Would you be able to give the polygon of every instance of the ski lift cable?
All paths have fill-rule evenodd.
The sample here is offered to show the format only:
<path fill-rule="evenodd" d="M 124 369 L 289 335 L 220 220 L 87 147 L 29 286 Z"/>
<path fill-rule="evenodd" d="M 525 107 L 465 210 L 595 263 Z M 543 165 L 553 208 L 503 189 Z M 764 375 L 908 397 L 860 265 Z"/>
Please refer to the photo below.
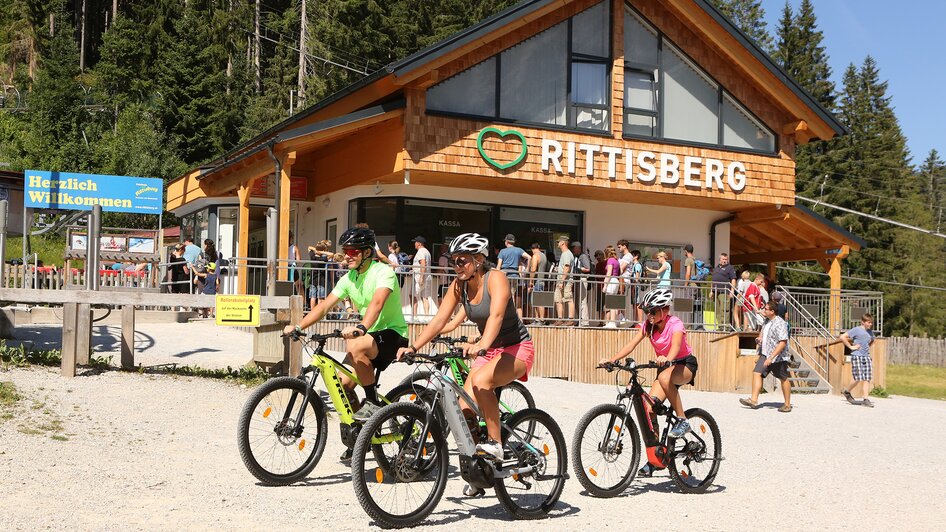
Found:
<path fill-rule="evenodd" d="M 912 230 L 946 239 L 946 234 L 900 222 L 879 216 L 863 213 L 858 211 L 835 205 L 819 200 L 815 200 L 796 194 L 796 199 L 812 203 L 816 205 L 823 205 L 829 208 L 852 214 Z"/>

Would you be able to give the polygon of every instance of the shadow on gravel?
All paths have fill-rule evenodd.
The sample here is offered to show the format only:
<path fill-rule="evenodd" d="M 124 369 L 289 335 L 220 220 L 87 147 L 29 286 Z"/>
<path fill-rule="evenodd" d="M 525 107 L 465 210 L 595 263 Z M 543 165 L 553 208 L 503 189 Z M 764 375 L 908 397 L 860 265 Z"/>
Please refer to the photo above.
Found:
<path fill-rule="evenodd" d="M 302 481 L 291 484 L 288 486 L 271 486 L 258 481 L 255 485 L 262 487 L 272 487 L 276 488 L 291 487 L 314 487 L 327 486 L 339 484 L 349 484 L 353 481 L 350 473 L 341 473 L 339 474 L 308 478 Z"/>
<path fill-rule="evenodd" d="M 640 481 L 635 482 L 626 490 L 614 498 L 619 498 L 635 496 L 648 492 L 673 493 L 682 493 L 677 487 L 676 483 L 672 480 L 649 479 L 646 481 Z M 711 494 L 720 493 L 726 490 L 726 486 L 714 484 L 707 488 L 704 494 Z M 580 495 L 587 496 L 591 496 L 586 490 L 582 490 Z"/>
<path fill-rule="evenodd" d="M 221 349 L 200 348 L 186 351 L 172 355 L 173 357 L 178 358 L 182 358 L 202 353 L 208 353 L 221 352 Z"/>
<path fill-rule="evenodd" d="M 444 499 L 463 507 L 458 509 L 432 513 L 422 525 L 448 525 L 474 518 L 510 522 L 518 522 L 512 515 L 508 513 L 494 496 L 485 496 L 476 498 L 462 497 L 445 497 Z M 550 519 L 579 513 L 582 509 L 560 501 L 548 515 Z M 488 506 L 474 506 L 469 503 L 474 501 L 485 502 L 493 502 Z M 378 524 L 372 521 L 371 526 L 378 526 Z"/>

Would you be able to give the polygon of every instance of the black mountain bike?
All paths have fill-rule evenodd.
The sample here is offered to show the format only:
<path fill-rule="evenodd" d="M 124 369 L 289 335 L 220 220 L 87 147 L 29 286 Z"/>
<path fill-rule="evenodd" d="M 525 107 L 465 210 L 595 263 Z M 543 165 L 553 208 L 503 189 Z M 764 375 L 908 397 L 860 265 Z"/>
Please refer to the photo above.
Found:
<path fill-rule="evenodd" d="M 671 407 L 655 401 L 643 388 L 638 374 L 639 370 L 659 368 L 656 363 L 637 365 L 633 359 L 627 359 L 626 364 L 605 364 L 597 367 L 610 371 L 626 371 L 631 374 L 628 383 L 619 393 L 615 404 L 603 404 L 590 409 L 578 423 L 573 442 L 573 470 L 582 486 L 591 494 L 598 497 L 613 497 L 623 492 L 637 476 L 641 452 L 637 426 L 630 412 L 633 406 L 646 449 L 648 462 L 657 469 L 667 468 L 672 479 L 681 490 L 688 493 L 703 493 L 716 477 L 721 459 L 721 440 L 717 422 L 705 411 L 698 408 L 687 409 L 685 413 L 693 430 L 680 438 L 669 437 L 669 430 L 678 420 Z M 661 432 L 658 422 L 658 415 L 666 418 Z"/>

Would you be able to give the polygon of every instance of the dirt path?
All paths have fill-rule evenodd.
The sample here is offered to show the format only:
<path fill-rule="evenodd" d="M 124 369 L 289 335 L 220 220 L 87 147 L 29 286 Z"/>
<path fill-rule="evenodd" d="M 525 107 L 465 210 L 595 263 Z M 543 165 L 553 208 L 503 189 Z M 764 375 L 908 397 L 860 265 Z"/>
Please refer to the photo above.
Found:
<path fill-rule="evenodd" d="M 342 450 L 336 424 L 330 421 L 328 447 L 322 461 L 304 483 L 275 489 L 258 485 L 240 461 L 235 441 L 237 413 L 250 391 L 228 382 L 110 372 L 63 380 L 53 368 L 0 371 L 0 381 L 13 381 L 22 397 L 9 420 L 0 418 L 0 521 L 5 529 L 68 528 L 89 529 L 209 529 L 364 530 L 372 525 L 352 494 L 349 468 L 335 460 Z M 714 530 L 891 528 L 907 530 L 946 530 L 946 510 L 940 501 L 946 490 L 946 467 L 937 446 L 946 436 L 946 403 L 898 397 L 879 401 L 874 409 L 851 406 L 833 396 L 797 397 L 795 412 L 786 415 L 769 408 L 751 412 L 739 406 L 733 394 L 685 392 L 685 404 L 704 407 L 719 420 L 725 460 L 712 493 L 696 496 L 676 493 L 667 475 L 636 481 L 623 497 L 607 500 L 587 497 L 576 480 L 569 480 L 553 519 L 536 522 L 512 522 L 492 495 L 474 500 L 462 497 L 462 479 L 450 478 L 444 498 L 426 525 L 444 530 L 476 526 L 502 530 L 586 530 L 618 527 Z M 614 399 L 614 388 L 535 378 L 528 383 L 539 405 L 557 418 L 570 442 L 576 420 L 591 406 Z M 382 389 L 399 381 L 406 368 L 394 365 L 382 382 Z"/>

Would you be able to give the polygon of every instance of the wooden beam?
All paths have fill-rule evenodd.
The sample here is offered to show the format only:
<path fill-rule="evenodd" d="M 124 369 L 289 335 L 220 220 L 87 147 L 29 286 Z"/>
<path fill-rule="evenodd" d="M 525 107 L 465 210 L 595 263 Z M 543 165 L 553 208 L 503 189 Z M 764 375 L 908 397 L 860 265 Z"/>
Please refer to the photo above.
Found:
<path fill-rule="evenodd" d="M 297 156 L 296 150 L 282 154 L 276 156 L 281 159 L 281 174 L 276 177 L 280 180 L 279 184 L 281 191 L 279 195 L 279 205 L 276 207 L 280 210 L 278 233 L 278 251 L 277 258 L 289 258 L 290 206 L 290 178 L 292 167 L 296 160 Z M 277 278 L 282 281 L 288 280 L 289 274 L 288 265 L 283 265 L 288 267 L 277 268 Z"/>
<path fill-rule="evenodd" d="M 77 309 L 78 301 L 64 304 L 63 313 L 62 342 L 61 365 L 61 375 L 64 377 L 75 377 L 76 373 L 76 341 Z M 16 289 L 5 289 L 0 292 L 6 292 L 13 291 Z M 23 291 L 32 291 L 27 289 L 17 289 Z M 0 299 L 9 300 L 1 296 Z"/>
<path fill-rule="evenodd" d="M 761 216 L 757 218 L 743 218 L 741 215 L 737 215 L 736 219 L 731 222 L 731 226 L 732 228 L 744 226 L 755 226 L 764 224 L 781 223 L 788 221 L 791 217 L 789 213 L 777 211 L 775 214 L 770 214 L 765 216 Z"/>
<path fill-rule="evenodd" d="M 242 184 L 273 173 L 274 164 L 267 152 L 262 152 L 252 156 L 252 163 L 235 170 L 228 169 L 217 174 L 204 177 L 205 189 L 209 196 L 216 196 L 229 195 Z"/>
<path fill-rule="evenodd" d="M 16 289 L 0 289 L 0 301 L 57 305 L 63 305 L 67 303 L 88 303 L 94 305 L 105 305 L 116 306 L 129 305 L 159 307 L 215 307 L 215 296 L 195 294 L 168 294 L 134 291 L 127 291 L 50 290 Z M 289 296 L 261 296 L 261 309 L 287 309 L 289 305 Z"/>
<path fill-rule="evenodd" d="M 397 109 L 349 123 L 316 132 L 297 138 L 277 143 L 274 149 L 281 152 L 300 151 L 310 150 L 340 139 L 375 125 L 399 118 L 404 114 L 404 109 Z"/>
<path fill-rule="evenodd" d="M 249 242 L 250 212 L 249 212 L 251 189 L 256 179 L 253 179 L 241 184 L 238 190 L 239 205 L 238 212 L 238 238 L 237 255 L 241 258 L 247 258 L 248 254 Z M 248 269 L 245 261 L 241 261 L 238 269 L 237 288 L 237 293 L 242 295 L 247 293 L 248 281 Z"/>
<path fill-rule="evenodd" d="M 750 253 L 731 256 L 731 262 L 735 264 L 781 262 L 818 260 L 819 264 L 823 260 L 828 261 L 832 256 L 824 254 L 832 248 L 810 248 L 808 249 L 778 250 L 779 251 Z"/>
<path fill-rule="evenodd" d="M 121 352 L 120 356 L 122 368 L 129 369 L 134 367 L 134 352 L 135 330 L 135 306 L 126 304 L 122 306 L 121 319 Z"/>
<path fill-rule="evenodd" d="M 800 210 L 793 207 L 788 208 L 793 215 L 793 220 L 805 225 L 820 234 L 824 234 L 834 242 L 837 242 L 839 248 L 843 244 L 850 246 L 851 250 L 860 250 L 860 245 L 835 229 L 822 223 L 816 219 L 809 216 Z"/>
<path fill-rule="evenodd" d="M 87 303 L 79 303 L 77 307 L 76 322 L 75 358 L 77 365 L 87 365 L 90 361 L 92 322 L 91 306 Z"/>

